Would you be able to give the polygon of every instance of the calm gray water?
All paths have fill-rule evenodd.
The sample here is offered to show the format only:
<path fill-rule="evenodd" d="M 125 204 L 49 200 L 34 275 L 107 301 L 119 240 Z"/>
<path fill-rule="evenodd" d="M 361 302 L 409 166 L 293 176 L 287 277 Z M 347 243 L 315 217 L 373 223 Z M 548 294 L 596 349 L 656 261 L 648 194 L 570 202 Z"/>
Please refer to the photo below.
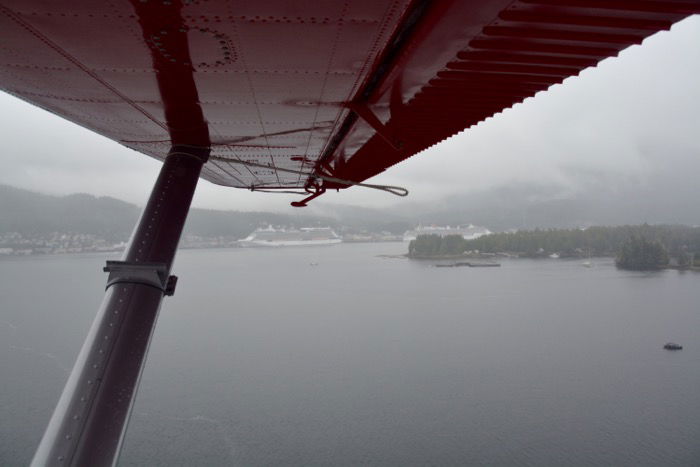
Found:
<path fill-rule="evenodd" d="M 433 268 L 432 263 L 378 258 L 379 253 L 404 253 L 405 244 L 345 244 L 324 248 L 200 250 L 181 251 L 175 268 L 180 280 L 175 297 L 165 299 L 122 456 L 121 465 L 584 465 L 675 466 L 700 465 L 700 274 L 676 272 L 640 273 L 617 271 L 609 260 L 600 260 L 589 270 L 576 261 L 505 260 L 501 269 Z M 101 271 L 105 256 L 50 256 L 0 260 L 0 465 L 24 465 L 30 460 L 102 296 L 105 278 Z M 686 346 L 682 352 L 663 351 L 661 345 L 674 340 Z"/>

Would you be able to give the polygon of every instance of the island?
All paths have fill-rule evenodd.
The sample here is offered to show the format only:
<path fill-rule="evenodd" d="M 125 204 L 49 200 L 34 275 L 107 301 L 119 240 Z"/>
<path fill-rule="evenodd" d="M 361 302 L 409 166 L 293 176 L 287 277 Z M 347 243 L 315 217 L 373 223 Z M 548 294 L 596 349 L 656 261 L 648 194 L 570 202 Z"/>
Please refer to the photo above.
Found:
<path fill-rule="evenodd" d="M 615 258 L 617 267 L 622 269 L 643 270 L 674 269 L 700 270 L 700 227 L 676 225 L 653 225 L 644 224 L 609 227 L 599 226 L 576 229 L 540 229 L 493 233 L 474 239 L 465 239 L 459 235 L 421 235 L 409 243 L 407 256 L 412 259 L 445 259 L 505 257 L 534 258 L 589 259 L 593 257 Z"/>

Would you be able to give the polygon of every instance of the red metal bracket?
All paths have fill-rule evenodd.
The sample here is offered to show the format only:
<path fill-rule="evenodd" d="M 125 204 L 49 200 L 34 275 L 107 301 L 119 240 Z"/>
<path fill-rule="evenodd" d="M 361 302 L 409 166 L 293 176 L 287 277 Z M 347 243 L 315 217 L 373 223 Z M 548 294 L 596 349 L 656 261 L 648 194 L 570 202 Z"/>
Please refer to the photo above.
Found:
<path fill-rule="evenodd" d="M 374 129 L 376 133 L 380 136 L 394 149 L 398 152 L 403 146 L 403 142 L 394 136 L 369 108 L 366 103 L 358 102 L 348 102 L 347 107 L 354 112 L 370 126 Z"/>

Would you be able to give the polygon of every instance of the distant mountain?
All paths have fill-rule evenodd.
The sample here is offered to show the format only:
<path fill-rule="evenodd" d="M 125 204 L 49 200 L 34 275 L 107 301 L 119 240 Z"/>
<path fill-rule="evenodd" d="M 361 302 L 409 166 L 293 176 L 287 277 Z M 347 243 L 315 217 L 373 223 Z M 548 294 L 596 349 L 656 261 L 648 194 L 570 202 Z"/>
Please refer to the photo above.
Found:
<path fill-rule="evenodd" d="M 399 215 L 407 216 L 416 222 L 442 224 L 456 224 L 471 223 L 484 226 L 493 231 L 503 231 L 511 229 L 556 228 L 574 228 L 595 225 L 668 224 L 700 225 L 700 211 L 696 195 L 688 187 L 671 185 L 664 189 L 659 189 L 628 187 L 624 189 L 602 189 L 595 193 L 575 194 L 563 192 L 561 187 L 526 184 L 519 184 L 451 196 L 439 201 L 428 204 L 408 203 L 398 205 L 392 211 Z"/>
<path fill-rule="evenodd" d="M 39 235 L 51 232 L 69 232 L 93 234 L 111 241 L 120 241 L 128 237 L 138 217 L 140 211 L 137 206 L 109 197 L 96 197 L 85 194 L 76 194 L 60 197 L 41 194 L 0 184 L 0 233 L 17 232 L 32 235 Z"/>
<path fill-rule="evenodd" d="M 583 194 L 566 193 L 556 186 L 517 184 L 481 191 L 450 196 L 441 200 L 421 203 L 405 200 L 389 208 L 380 209 L 341 205 L 316 204 L 293 215 L 265 212 L 245 212 L 192 209 L 185 228 L 185 235 L 243 238 L 258 227 L 270 225 L 302 226 L 330 226 L 339 230 L 402 233 L 420 223 L 446 225 L 473 224 L 486 227 L 492 231 L 543 228 L 573 228 L 593 225 L 660 224 L 700 225 L 700 218 L 695 185 L 687 183 L 672 185 L 672 177 L 664 177 L 662 185 L 668 189 L 628 186 L 624 188 L 602 188 L 596 192 L 589 190 Z M 113 198 L 79 194 L 64 196 L 49 196 L 0 184 L 0 234 L 7 232 L 21 232 L 25 234 L 42 234 L 52 232 L 67 232 L 93 234 L 110 241 L 117 242 L 128 238 L 142 208 Z"/>
<path fill-rule="evenodd" d="M 0 234 L 10 232 L 19 232 L 28 235 L 41 235 L 54 232 L 93 234 L 112 242 L 122 241 L 128 238 L 142 209 L 138 206 L 109 197 L 97 197 L 86 194 L 76 194 L 65 196 L 50 196 L 0 184 Z M 241 238 L 246 236 L 256 228 L 270 224 L 299 227 L 306 226 L 338 226 L 338 221 L 327 217 L 311 215 L 291 215 L 261 212 L 241 212 L 192 209 L 189 215 L 184 234 L 206 237 L 220 236 Z"/>
<path fill-rule="evenodd" d="M 265 212 L 245 212 L 210 210 L 194 208 L 190 211 L 184 231 L 185 235 L 195 235 L 206 237 L 226 236 L 230 237 L 243 238 L 259 227 L 271 225 L 294 227 L 326 226 L 337 227 L 339 223 L 335 220 L 327 217 L 302 214 L 293 215 Z"/>
<path fill-rule="evenodd" d="M 416 220 L 416 216 L 411 212 L 400 212 L 395 208 L 387 208 L 383 209 L 371 208 L 338 204 L 319 204 L 310 206 L 310 211 L 317 215 L 329 218 L 335 219 L 337 223 L 353 231 L 362 231 L 377 232 L 386 231 L 396 235 L 401 234 L 415 226 Z"/>

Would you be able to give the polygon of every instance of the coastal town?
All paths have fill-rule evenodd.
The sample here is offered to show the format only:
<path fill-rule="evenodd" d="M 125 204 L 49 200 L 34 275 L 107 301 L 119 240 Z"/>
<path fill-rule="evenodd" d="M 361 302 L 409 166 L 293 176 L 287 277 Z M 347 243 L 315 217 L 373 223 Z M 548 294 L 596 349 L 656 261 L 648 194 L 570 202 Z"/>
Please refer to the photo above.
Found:
<path fill-rule="evenodd" d="M 69 254 L 93 252 L 115 252 L 122 251 L 126 245 L 124 241 L 116 243 L 109 242 L 103 238 L 93 234 L 52 232 L 47 234 L 25 234 L 17 232 L 0 233 L 0 256 L 16 256 L 50 254 Z"/>

